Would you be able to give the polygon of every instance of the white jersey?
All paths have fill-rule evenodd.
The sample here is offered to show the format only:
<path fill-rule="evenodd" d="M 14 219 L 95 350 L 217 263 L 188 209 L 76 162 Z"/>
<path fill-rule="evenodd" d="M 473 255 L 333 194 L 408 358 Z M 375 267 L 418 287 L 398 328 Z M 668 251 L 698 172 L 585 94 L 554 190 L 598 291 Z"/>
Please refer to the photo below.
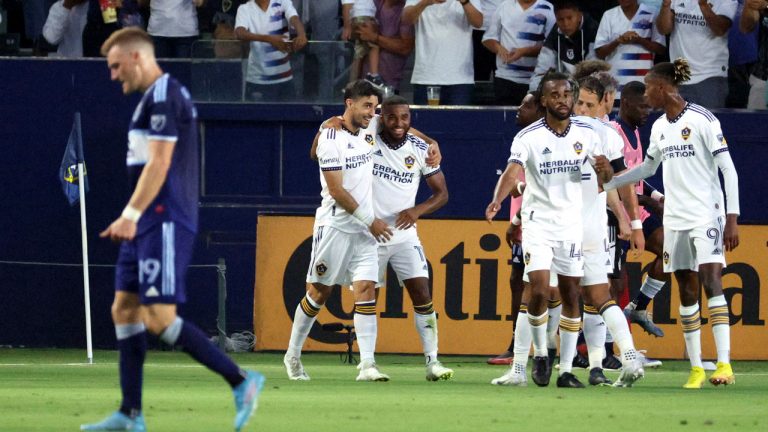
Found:
<path fill-rule="evenodd" d="M 408 133 L 405 140 L 401 143 L 391 147 L 386 143 L 381 135 L 377 135 L 373 156 L 373 206 L 375 216 L 385 221 L 390 227 L 394 227 L 398 215 L 401 211 L 414 206 L 421 179 L 425 178 L 440 172 L 440 168 L 427 166 L 425 160 L 427 155 L 428 145 L 421 139 Z M 406 230 L 393 229 L 393 237 L 388 241 L 387 245 L 398 243 L 417 236 L 416 231 L 416 225 Z"/>
<path fill-rule="evenodd" d="M 369 228 L 338 204 L 330 194 L 322 171 L 342 171 L 343 179 L 343 187 L 357 202 L 360 207 L 372 214 L 373 210 L 372 195 L 372 155 L 378 121 L 374 118 L 367 129 L 360 129 L 354 134 L 345 129 L 340 130 L 326 129 L 321 132 L 317 147 L 317 155 L 320 171 L 322 204 L 316 211 L 315 226 L 331 226 L 346 233 L 367 232 Z"/>
<path fill-rule="evenodd" d="M 607 201 L 607 192 L 599 192 L 597 175 L 591 165 L 584 167 L 582 174 L 582 197 L 583 201 L 582 216 L 584 223 L 583 249 L 588 250 L 603 246 L 603 239 L 607 234 L 608 216 L 606 211 Z M 573 118 L 586 123 L 595 129 L 600 139 L 599 148 L 609 161 L 623 158 L 623 140 L 616 130 L 603 120 L 584 116 L 578 116 Z"/>
<path fill-rule="evenodd" d="M 720 123 L 711 112 L 698 105 L 688 103 L 681 113 L 671 121 L 663 114 L 652 126 L 649 146 L 646 157 L 655 160 L 661 159 L 663 167 L 663 179 L 665 195 L 665 201 L 663 221 L 664 226 L 676 230 L 688 230 L 708 223 L 725 214 L 724 197 L 721 189 L 717 165 L 714 158 L 719 153 L 728 151 L 727 143 L 722 133 Z"/>
<path fill-rule="evenodd" d="M 594 155 L 600 155 L 600 139 L 593 127 L 577 119 L 572 119 L 563 134 L 558 134 L 546 124 L 545 119 L 540 119 L 519 132 L 513 141 L 508 162 L 520 164 L 525 170 L 527 184 L 524 191 L 521 211 L 524 229 L 527 233 L 544 240 L 563 241 L 581 241 L 583 236 L 581 215 L 582 203 L 582 189 L 581 180 L 584 167 Z"/>
<path fill-rule="evenodd" d="M 655 23 L 656 15 L 655 8 L 641 3 L 634 16 L 629 20 L 619 5 L 609 10 L 604 13 L 600 22 L 595 41 L 595 47 L 599 48 L 612 42 L 627 31 L 633 31 L 643 38 L 666 46 L 666 38 L 658 32 Z M 616 99 L 620 99 L 620 88 L 632 81 L 641 81 L 653 65 L 654 61 L 654 54 L 639 44 L 620 44 L 605 60 L 612 65 L 612 73 L 619 82 L 619 89 L 616 93 Z"/>
<path fill-rule="evenodd" d="M 695 84 L 712 77 L 727 77 L 729 55 L 728 44 L 728 33 L 722 36 L 716 36 L 707 24 L 701 11 L 697 0 L 674 0 L 671 7 L 674 12 L 674 27 L 670 37 L 670 44 L 669 51 L 671 60 L 682 57 L 688 60 L 691 70 L 691 80 L 685 84 Z M 737 9 L 737 0 L 709 0 L 716 15 L 726 16 L 732 21 L 732 25 L 738 25 L 734 20 Z"/>
<path fill-rule="evenodd" d="M 556 20 L 552 4 L 545 0 L 538 0 L 524 10 L 516 0 L 505 0 L 498 7 L 493 15 L 484 17 L 484 21 L 489 20 L 488 27 L 483 37 L 483 41 L 494 40 L 509 51 L 543 44 L 546 37 L 555 25 Z M 499 56 L 496 56 L 496 77 L 523 84 L 527 84 L 531 80 L 537 61 L 537 57 L 523 57 L 511 63 L 504 63 Z"/>

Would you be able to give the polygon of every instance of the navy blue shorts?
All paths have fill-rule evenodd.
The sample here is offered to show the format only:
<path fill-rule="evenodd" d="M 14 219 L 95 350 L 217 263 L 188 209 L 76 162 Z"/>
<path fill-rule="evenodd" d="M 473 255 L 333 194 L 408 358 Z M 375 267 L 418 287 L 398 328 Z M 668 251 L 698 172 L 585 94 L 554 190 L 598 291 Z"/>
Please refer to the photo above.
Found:
<path fill-rule="evenodd" d="M 608 240 L 611 256 L 612 271 L 608 275 L 610 279 L 617 279 L 621 277 L 621 272 L 626 261 L 630 243 L 627 241 L 618 238 L 619 229 L 617 217 L 610 211 L 608 211 Z"/>
<path fill-rule="evenodd" d="M 646 239 L 652 235 L 654 231 L 663 226 L 662 222 L 658 218 L 655 214 L 651 213 L 643 222 L 643 232 Z"/>
<path fill-rule="evenodd" d="M 184 303 L 186 299 L 185 278 L 192 257 L 195 234 L 188 230 L 172 222 L 164 222 L 151 228 L 131 241 L 123 242 L 120 248 L 115 275 L 115 291 L 124 291 L 138 294 L 142 304 L 171 304 Z"/>
<path fill-rule="evenodd" d="M 512 249 L 512 266 L 516 269 L 523 271 L 525 268 L 525 264 L 523 258 L 523 252 L 521 244 L 513 244 Z"/>

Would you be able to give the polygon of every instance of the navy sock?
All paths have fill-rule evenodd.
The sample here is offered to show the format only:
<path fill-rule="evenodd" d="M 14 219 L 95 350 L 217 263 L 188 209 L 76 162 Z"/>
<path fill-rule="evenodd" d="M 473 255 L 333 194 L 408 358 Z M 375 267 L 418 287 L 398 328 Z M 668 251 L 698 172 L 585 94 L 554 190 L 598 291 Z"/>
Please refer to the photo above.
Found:
<path fill-rule="evenodd" d="M 606 342 L 605 345 L 606 355 L 614 355 L 614 342 Z"/>
<path fill-rule="evenodd" d="M 634 301 L 636 305 L 636 310 L 646 310 L 649 304 L 652 299 L 641 292 L 640 291 Z"/>
<path fill-rule="evenodd" d="M 233 387 L 237 386 L 244 381 L 244 376 L 240 368 L 224 353 L 213 344 L 197 327 L 190 323 L 183 321 L 178 336 L 177 343 L 196 360 L 213 371 L 219 374 Z"/>
<path fill-rule="evenodd" d="M 123 399 L 119 411 L 132 418 L 140 414 L 142 407 L 142 398 L 143 364 L 145 359 L 147 348 L 146 332 L 142 325 L 131 324 L 126 326 L 118 326 L 118 344 L 120 360 L 119 366 L 120 380 Z M 127 337 L 120 339 L 121 327 L 127 327 L 134 326 L 135 333 Z"/>

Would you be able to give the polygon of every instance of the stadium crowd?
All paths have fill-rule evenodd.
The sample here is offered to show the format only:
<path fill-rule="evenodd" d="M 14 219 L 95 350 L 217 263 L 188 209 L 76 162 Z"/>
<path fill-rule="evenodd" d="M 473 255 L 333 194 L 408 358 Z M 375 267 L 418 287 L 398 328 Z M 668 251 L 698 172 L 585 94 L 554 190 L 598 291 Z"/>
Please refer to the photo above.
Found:
<path fill-rule="evenodd" d="M 680 88 L 684 97 L 708 108 L 766 109 L 765 82 L 768 76 L 768 0 L 673 1 L 669 0 L 316 0 L 29 0 L 1 0 L 9 16 L 9 32 L 20 32 L 26 45 L 34 48 L 34 54 L 73 58 L 99 56 L 98 48 L 111 33 L 122 27 L 141 26 L 153 37 L 159 58 L 187 58 L 193 55 L 193 43 L 198 40 L 237 40 L 251 42 L 246 83 L 263 94 L 262 100 L 282 97 L 293 88 L 286 84 L 293 78 L 290 58 L 310 41 L 353 41 L 355 53 L 349 80 L 364 77 L 399 94 L 402 82 L 411 82 L 415 104 L 427 104 L 427 88 L 440 86 L 440 104 L 455 105 L 481 104 L 518 105 L 528 91 L 533 90 L 548 69 L 571 73 L 575 64 L 586 59 L 605 59 L 621 85 L 642 78 L 655 63 L 684 56 L 691 63 L 692 80 Z M 241 49 L 231 49 L 217 48 L 217 57 L 240 56 Z M 616 92 L 616 107 L 621 95 Z"/>

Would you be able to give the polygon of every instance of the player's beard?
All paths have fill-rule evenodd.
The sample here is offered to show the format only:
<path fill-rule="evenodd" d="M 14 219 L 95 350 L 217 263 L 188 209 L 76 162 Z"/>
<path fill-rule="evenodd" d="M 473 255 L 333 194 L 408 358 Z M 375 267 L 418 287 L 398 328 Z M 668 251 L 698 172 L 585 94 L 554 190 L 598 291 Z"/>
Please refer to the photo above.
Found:
<path fill-rule="evenodd" d="M 552 107 L 547 106 L 547 113 L 551 116 L 560 121 L 565 120 L 570 117 L 571 113 L 572 113 L 572 109 L 569 110 L 565 113 L 564 114 L 560 112 L 555 108 L 550 108 Z"/>

